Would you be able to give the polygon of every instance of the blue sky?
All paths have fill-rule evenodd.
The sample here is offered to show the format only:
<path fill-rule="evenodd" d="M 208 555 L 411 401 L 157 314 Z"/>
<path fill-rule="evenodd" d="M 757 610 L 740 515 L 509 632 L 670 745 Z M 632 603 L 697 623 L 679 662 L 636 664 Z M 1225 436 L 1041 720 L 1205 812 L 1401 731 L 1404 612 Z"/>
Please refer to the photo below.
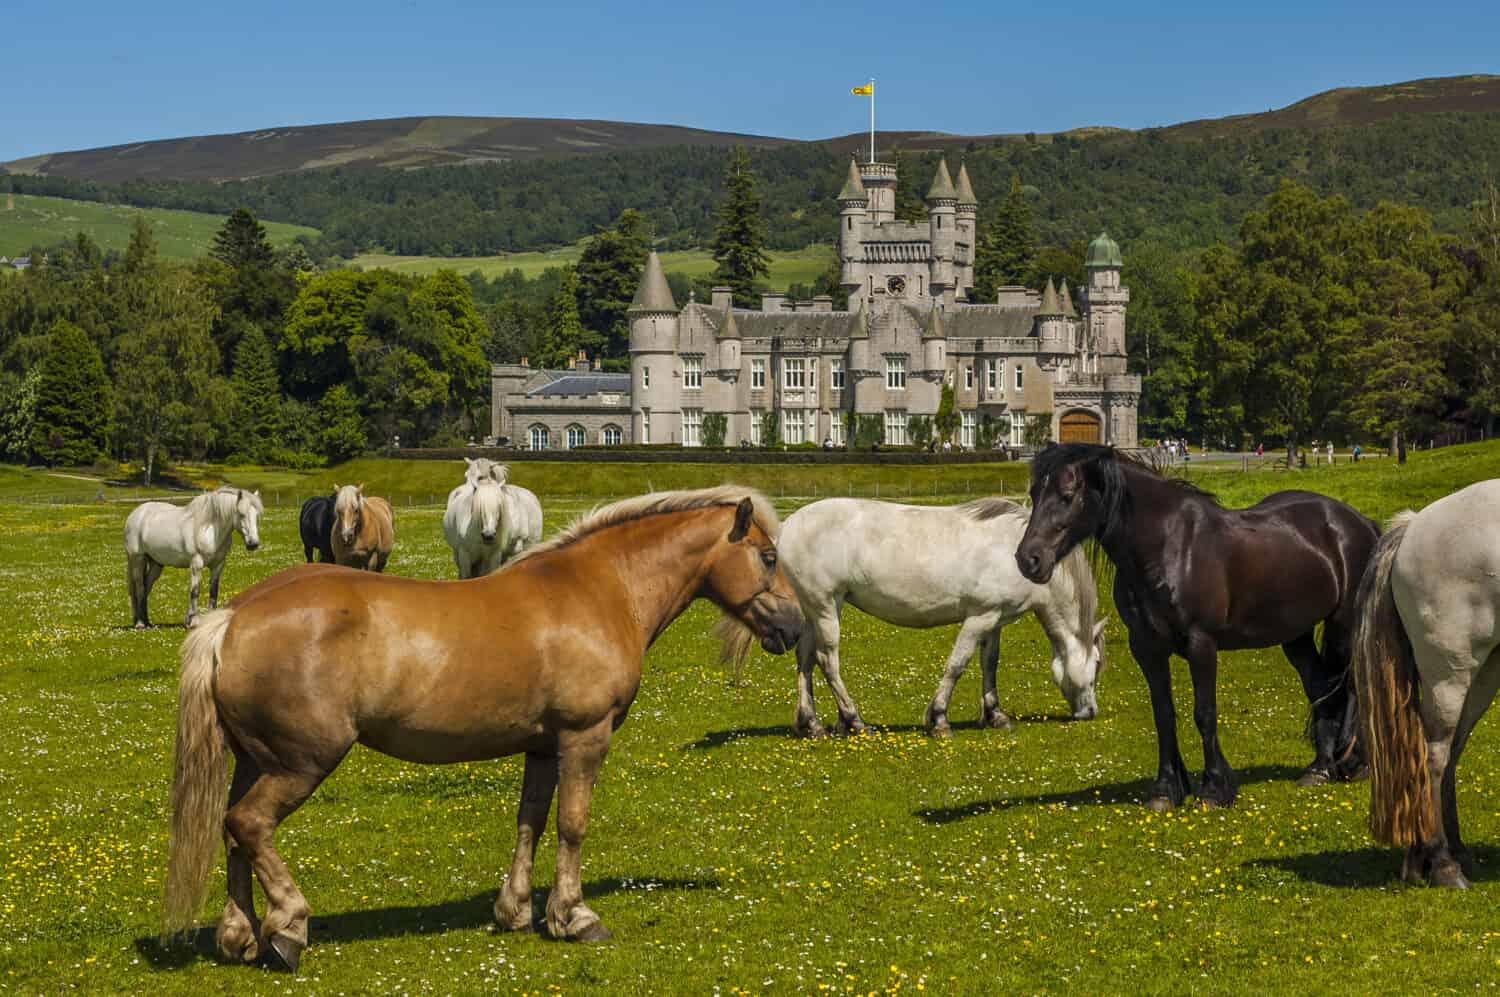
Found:
<path fill-rule="evenodd" d="M 222 5 L 210 2 L 122 3 L 13 3 L 0 20 L 0 161 L 50 151 L 286 125 L 424 114 L 580 117 L 656 122 L 801 138 L 836 136 L 865 128 L 867 108 L 848 88 L 874 75 L 880 127 L 971 133 L 1049 131 L 1094 124 L 1139 127 L 1278 107 L 1327 88 L 1500 70 L 1500 18 L 1494 4 L 1290 3 L 1285 2 L 1032 5 L 970 2 L 838 5 L 774 0 L 735 4 L 456 3 L 319 0 Z"/>

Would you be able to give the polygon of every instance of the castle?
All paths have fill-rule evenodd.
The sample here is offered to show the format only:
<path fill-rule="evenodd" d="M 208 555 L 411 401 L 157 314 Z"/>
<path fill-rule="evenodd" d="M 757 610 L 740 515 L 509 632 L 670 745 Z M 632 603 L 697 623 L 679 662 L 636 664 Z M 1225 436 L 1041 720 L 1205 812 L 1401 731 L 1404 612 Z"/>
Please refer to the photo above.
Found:
<path fill-rule="evenodd" d="M 829 296 L 796 303 L 779 294 L 763 295 L 760 309 L 735 308 L 728 288 L 714 288 L 710 302 L 675 303 L 656 253 L 651 253 L 628 313 L 631 373 L 603 373 L 581 357 L 570 371 L 540 370 L 521 362 L 492 368 L 492 433 L 528 449 L 572 448 L 584 444 L 702 444 L 704 415 L 719 413 L 727 418 L 726 444 L 761 443 L 772 412 L 781 443 L 845 442 L 852 416 L 877 419 L 886 445 L 906 444 L 910 417 L 936 414 L 944 384 L 952 386 L 959 418 L 956 444 L 973 448 L 988 434 L 999 445 L 1022 446 L 1028 424 L 1044 417 L 1048 438 L 1136 447 L 1140 377 L 1126 373 L 1125 315 L 1130 293 L 1120 282 L 1122 259 L 1117 244 L 1103 233 L 1089 245 L 1077 307 L 1066 281 L 1037 290 L 1002 286 L 993 302 L 972 301 L 978 203 L 963 165 L 955 183 L 944 160 L 928 190 L 926 224 L 895 219 L 896 170 L 892 164 L 852 162 L 841 193 L 838 250 L 848 310 L 834 311 Z"/>

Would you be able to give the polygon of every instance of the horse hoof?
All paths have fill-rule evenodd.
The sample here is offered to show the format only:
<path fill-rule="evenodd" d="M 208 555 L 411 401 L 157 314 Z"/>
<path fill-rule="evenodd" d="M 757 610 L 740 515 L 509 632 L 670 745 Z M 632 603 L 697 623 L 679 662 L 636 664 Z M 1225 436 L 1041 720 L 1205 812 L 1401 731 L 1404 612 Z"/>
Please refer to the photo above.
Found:
<path fill-rule="evenodd" d="M 1296 781 L 1296 785 L 1300 787 L 1312 787 L 1325 785 L 1332 781 L 1331 773 L 1319 768 L 1308 768 Z"/>
<path fill-rule="evenodd" d="M 1003 713 L 998 713 L 991 716 L 981 718 L 980 725 L 983 728 L 1002 730 L 1008 731 L 1014 729 L 1015 725 L 1014 721 L 1007 715 Z"/>
<path fill-rule="evenodd" d="M 835 729 L 839 735 L 861 735 L 867 733 L 867 726 L 862 719 L 856 718 L 853 721 L 847 722 L 841 718 L 838 722 Z"/>
<path fill-rule="evenodd" d="M 1149 798 L 1145 803 L 1146 808 L 1154 812 L 1161 813 L 1170 812 L 1175 806 L 1170 798 L 1164 795 L 1157 795 Z"/>
<path fill-rule="evenodd" d="M 928 726 L 927 733 L 930 737 L 940 739 L 952 739 L 952 733 L 951 726 L 946 722 Z"/>
<path fill-rule="evenodd" d="M 1433 869 L 1429 881 L 1433 886 L 1467 890 L 1470 884 L 1456 862 L 1447 862 L 1438 865 Z"/>
<path fill-rule="evenodd" d="M 1363 782 L 1369 780 L 1369 768 L 1367 764 L 1361 764 L 1358 768 L 1351 770 L 1340 770 L 1339 777 L 1342 781 L 1354 783 L 1355 782 Z"/>
<path fill-rule="evenodd" d="M 306 945 L 280 933 L 269 939 L 268 954 L 269 969 L 295 974 L 298 970 L 301 954 Z"/>
<path fill-rule="evenodd" d="M 148 629 L 148 624 L 144 622 L 138 621 L 134 624 L 134 630 L 144 630 Z"/>
<path fill-rule="evenodd" d="M 823 739 L 829 737 L 829 732 L 826 727 L 819 723 L 814 723 L 813 725 L 804 727 L 797 727 L 794 731 L 795 736 L 806 739 Z"/>
<path fill-rule="evenodd" d="M 605 928 L 600 921 L 595 921 L 574 935 L 569 937 L 570 941 L 585 943 L 596 943 L 607 942 L 613 938 L 612 932 Z"/>
<path fill-rule="evenodd" d="M 1197 803 L 1198 809 L 1206 811 L 1211 810 L 1223 809 L 1229 807 L 1230 803 L 1210 798 L 1200 798 Z"/>

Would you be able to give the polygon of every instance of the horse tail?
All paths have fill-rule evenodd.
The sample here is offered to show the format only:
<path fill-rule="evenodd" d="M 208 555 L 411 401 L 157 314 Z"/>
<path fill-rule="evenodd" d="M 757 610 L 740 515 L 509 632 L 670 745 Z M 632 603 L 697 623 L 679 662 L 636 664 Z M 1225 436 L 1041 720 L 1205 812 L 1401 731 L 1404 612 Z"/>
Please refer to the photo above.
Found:
<path fill-rule="evenodd" d="M 1371 777 L 1370 828 L 1375 839 L 1382 843 L 1408 844 L 1426 839 L 1436 833 L 1437 817 L 1432 803 L 1426 740 L 1419 713 L 1420 685 L 1411 644 L 1392 595 L 1391 578 L 1394 562 L 1414 512 L 1397 514 L 1380 540 L 1360 584 L 1357 600 L 1360 611 L 1350 663 L 1350 673 L 1356 694 Z"/>
<path fill-rule="evenodd" d="M 171 822 L 169 832 L 169 856 L 163 903 L 163 942 L 187 931 L 193 924 L 204 897 L 211 867 L 217 854 L 227 802 L 228 774 L 225 756 L 225 736 L 218 716 L 214 689 L 221 648 L 234 610 L 227 608 L 208 612 L 184 641 L 181 650 L 174 780 L 171 795 Z"/>

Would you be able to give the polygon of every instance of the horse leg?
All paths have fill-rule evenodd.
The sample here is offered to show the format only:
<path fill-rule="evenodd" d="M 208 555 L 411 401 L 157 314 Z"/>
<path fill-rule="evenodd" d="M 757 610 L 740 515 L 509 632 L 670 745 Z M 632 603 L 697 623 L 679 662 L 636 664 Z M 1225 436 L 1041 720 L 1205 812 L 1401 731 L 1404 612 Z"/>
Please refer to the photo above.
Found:
<path fill-rule="evenodd" d="M 835 729 L 838 734 L 863 733 L 867 726 L 860 715 L 857 706 L 843 684 L 840 673 L 839 654 L 839 612 L 842 606 L 836 603 L 831 614 L 822 616 L 813 626 L 819 631 L 816 659 L 834 698 L 839 717 Z"/>
<path fill-rule="evenodd" d="M 227 832 L 245 852 L 267 898 L 267 913 L 260 926 L 259 937 L 261 951 L 275 968 L 295 972 L 307 943 L 307 924 L 310 908 L 273 845 L 273 836 L 277 827 L 309 797 L 326 775 L 330 768 L 318 771 L 263 773 L 226 815 L 225 826 Z"/>
<path fill-rule="evenodd" d="M 149 626 L 145 610 L 144 576 L 146 560 L 144 556 L 127 554 L 127 586 L 131 603 L 132 623 L 135 629 L 143 629 Z"/>
<path fill-rule="evenodd" d="M 185 626 L 190 629 L 196 625 L 198 615 L 197 604 L 204 564 L 202 556 L 195 553 L 190 563 L 190 583 L 188 612 L 185 621 Z"/>
<path fill-rule="evenodd" d="M 227 560 L 227 551 L 226 557 L 210 567 L 210 573 L 209 596 L 211 609 L 216 609 L 220 578 Z"/>
<path fill-rule="evenodd" d="M 1145 804 L 1152 811 L 1167 811 L 1181 804 L 1189 791 L 1187 772 L 1178 747 L 1175 710 L 1172 697 L 1170 667 L 1170 655 L 1154 647 L 1146 648 L 1132 634 L 1131 643 L 1132 653 L 1146 680 L 1151 698 L 1153 717 L 1158 737 L 1159 759 L 1158 774 Z"/>
<path fill-rule="evenodd" d="M 149 597 L 150 592 L 162 574 L 164 566 L 160 563 L 145 557 L 143 568 L 141 603 L 141 618 L 143 625 L 149 627 L 148 609 Z"/>
<path fill-rule="evenodd" d="M 951 730 L 947 717 L 948 706 L 956 683 L 962 675 L 977 646 L 987 632 L 993 628 L 994 622 L 990 618 L 970 617 L 962 625 L 946 663 L 942 678 L 926 711 L 925 726 L 929 735 L 940 737 L 951 737 Z"/>
<path fill-rule="evenodd" d="M 809 622 L 800 635 L 796 649 L 797 663 L 797 687 L 798 699 L 793 728 L 797 735 L 807 737 L 827 737 L 828 731 L 818 721 L 815 707 L 812 680 L 812 671 L 818 655 L 817 644 L 818 638 L 816 628 Z"/>
<path fill-rule="evenodd" d="M 998 705 L 997 676 L 1000 639 L 1003 625 L 999 625 L 983 638 L 979 648 L 982 679 L 982 693 L 979 723 L 981 728 L 1013 729 L 1015 723 Z"/>
<path fill-rule="evenodd" d="M 259 926 L 254 904 L 251 864 L 246 851 L 229 831 L 226 823 L 224 837 L 226 853 L 228 898 L 215 937 L 219 953 L 228 962 L 254 963 L 260 953 L 257 941 Z M 234 746 L 235 768 L 229 795 L 229 809 L 233 809 L 260 777 L 260 769 L 241 751 Z"/>
<path fill-rule="evenodd" d="M 1309 631 L 1282 645 L 1283 651 L 1298 673 L 1311 707 L 1310 727 L 1315 749 L 1315 758 L 1297 780 L 1297 785 L 1305 787 L 1323 785 L 1333 780 L 1336 774 L 1335 750 L 1341 721 L 1343 702 L 1334 703 L 1337 682 L 1328 682 L 1323 660 L 1316 645 L 1313 632 Z"/>
<path fill-rule="evenodd" d="M 1216 682 L 1217 666 L 1217 646 L 1210 638 L 1195 635 L 1189 642 L 1188 657 L 1194 695 L 1194 718 L 1203 744 L 1204 768 L 1197 794 L 1200 804 L 1207 808 L 1228 807 L 1234 802 L 1237 792 L 1233 772 L 1222 752 L 1217 733 Z"/>
<path fill-rule="evenodd" d="M 1491 704 L 1500 688 L 1500 651 L 1493 651 L 1474 677 L 1465 699 L 1442 780 L 1440 801 L 1443 826 L 1450 852 L 1459 865 L 1462 876 L 1473 876 L 1472 855 L 1463 844 L 1459 826 L 1455 792 L 1456 772 L 1459 760 L 1475 725 Z"/>
<path fill-rule="evenodd" d="M 559 837 L 553 887 L 546 908 L 546 920 L 550 934 L 555 938 L 589 942 L 609 940 L 611 934 L 600 922 L 599 916 L 583 902 L 581 879 L 581 852 L 594 785 L 610 743 L 614 718 L 610 717 L 589 730 L 563 733 L 559 738 L 557 828 Z"/>
<path fill-rule="evenodd" d="M 1352 629 L 1338 618 L 1325 622 L 1321 654 L 1324 674 L 1331 677 L 1332 688 L 1326 697 L 1336 730 L 1333 752 L 1338 778 L 1344 781 L 1358 781 L 1368 777 L 1368 768 L 1361 741 L 1357 699 L 1347 674 L 1352 655 Z"/>
<path fill-rule="evenodd" d="M 518 817 L 517 841 L 512 864 L 495 902 L 493 913 L 501 930 L 532 931 L 532 906 L 531 879 L 536 848 L 545 828 L 558 778 L 557 756 L 527 754 Z"/>

